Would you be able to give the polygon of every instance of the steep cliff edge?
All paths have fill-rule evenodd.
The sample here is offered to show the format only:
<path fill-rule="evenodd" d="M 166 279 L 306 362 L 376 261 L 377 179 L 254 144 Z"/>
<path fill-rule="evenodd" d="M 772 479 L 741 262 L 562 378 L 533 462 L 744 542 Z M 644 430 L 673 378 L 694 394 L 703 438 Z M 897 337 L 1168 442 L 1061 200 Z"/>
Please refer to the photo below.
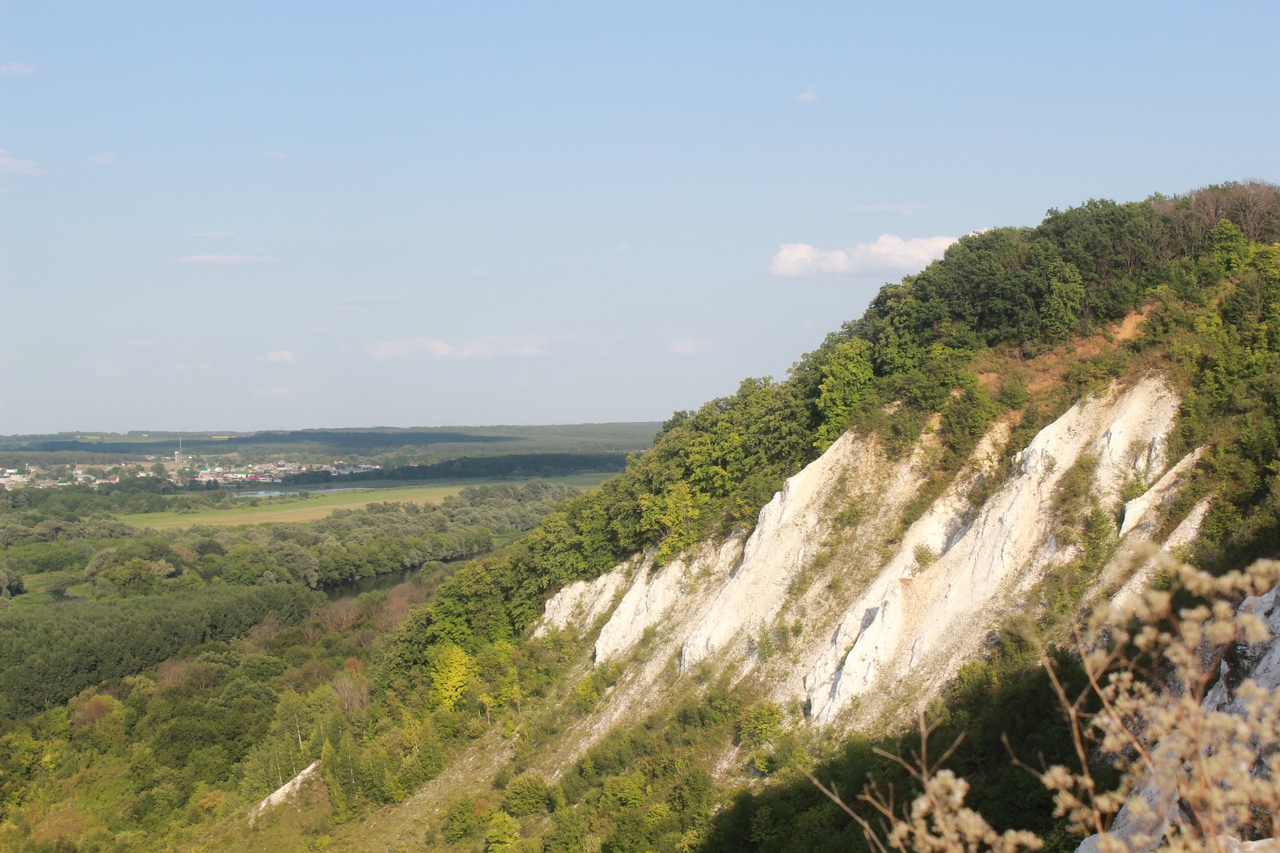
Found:
<path fill-rule="evenodd" d="M 997 424 L 938 498 L 903 531 L 902 512 L 926 484 L 933 436 L 926 434 L 906 458 L 890 460 L 872 438 L 846 434 L 784 486 L 764 508 L 751 535 L 706 544 L 659 568 L 648 558 L 620 567 L 592 582 L 566 588 L 548 602 L 542 626 L 575 627 L 563 614 L 580 611 L 583 630 L 603 611 L 601 601 L 624 590 L 594 643 L 596 663 L 621 659 L 645 645 L 585 728 L 600 734 L 619 719 L 639 714 L 669 682 L 674 664 L 682 673 L 709 666 L 734 681 L 755 676 L 777 703 L 801 706 L 812 725 L 868 729 L 894 711 L 926 702 L 980 646 L 1008 613 L 1025 606 L 1034 585 L 1076 550 L 1055 540 L 1054 494 L 1062 479 L 1083 456 L 1095 460 L 1090 487 L 1100 502 L 1118 509 L 1122 485 L 1135 480 L 1152 486 L 1128 507 L 1123 542 L 1153 535 L 1152 517 L 1176 494 L 1181 475 L 1195 462 L 1194 454 L 1166 471 L 1167 437 L 1178 413 L 1179 398 L 1160 377 L 1152 375 L 1074 405 L 1013 456 L 1013 472 L 979 507 L 970 503 L 969 492 L 983 477 L 996 477 L 1008 426 Z"/>

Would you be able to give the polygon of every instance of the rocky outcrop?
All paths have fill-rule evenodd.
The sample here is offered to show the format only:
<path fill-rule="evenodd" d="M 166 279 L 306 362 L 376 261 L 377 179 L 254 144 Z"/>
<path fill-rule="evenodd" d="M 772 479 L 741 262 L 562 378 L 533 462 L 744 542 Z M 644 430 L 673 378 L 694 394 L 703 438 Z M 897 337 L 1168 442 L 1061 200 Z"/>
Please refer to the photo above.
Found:
<path fill-rule="evenodd" d="M 626 564 L 590 581 L 577 581 L 566 586 L 545 603 L 543 615 L 533 631 L 533 637 L 540 637 L 552 630 L 564 630 L 570 628 L 581 630 L 589 628 L 609 610 L 627 580 Z"/>
<path fill-rule="evenodd" d="M 705 544 L 659 569 L 648 559 L 587 584 L 572 586 L 552 600 L 540 628 L 590 624 L 624 590 L 595 642 L 596 662 L 621 658 L 648 638 L 643 656 L 596 712 L 598 729 L 650 701 L 661 681 L 709 664 L 737 679 L 756 671 L 776 702 L 805 704 L 812 721 L 824 725 L 861 727 L 903 704 L 927 701 L 977 649 L 1004 616 L 1025 603 L 1035 583 L 1076 552 L 1055 541 L 1053 497 L 1061 479 L 1085 453 L 1095 457 L 1093 490 L 1103 503 L 1117 507 L 1126 481 L 1157 482 L 1126 508 L 1126 536 L 1149 535 L 1160 512 L 1197 458 L 1193 454 L 1166 473 L 1167 437 L 1178 412 L 1179 399 L 1162 379 L 1151 375 L 1131 385 L 1079 402 L 1014 455 L 1014 473 L 978 507 L 968 499 L 973 486 L 1000 466 L 996 454 L 1008 433 L 1008 424 L 997 425 L 945 491 L 904 531 L 900 527 L 903 510 L 929 478 L 937 437 L 926 434 L 908 458 L 887 459 L 872 437 L 845 435 L 783 487 L 764 509 L 752 534 Z M 786 634 L 786 659 L 766 659 L 768 638 Z"/>
<path fill-rule="evenodd" d="M 1179 818 L 1177 780 L 1182 771 L 1176 760 L 1157 748 L 1154 752 L 1153 766 L 1148 768 L 1141 783 L 1134 789 L 1114 820 L 1107 836 L 1128 853 L 1147 853 L 1157 848 L 1169 827 Z M 1270 640 L 1223 660 L 1220 665 L 1219 678 L 1203 699 L 1201 707 L 1206 713 L 1221 713 L 1244 717 L 1246 710 L 1233 692 L 1247 678 L 1272 693 L 1280 686 L 1280 586 L 1260 596 L 1249 596 L 1238 608 L 1239 612 L 1251 613 L 1265 625 L 1271 636 Z M 1274 850 L 1280 848 L 1274 839 L 1263 843 L 1268 846 L 1257 848 L 1258 842 L 1244 843 L 1232 838 L 1216 838 L 1218 849 L 1261 849 Z M 1098 853 L 1103 849 L 1102 836 L 1094 835 L 1085 839 L 1077 849 L 1077 853 Z"/>
<path fill-rule="evenodd" d="M 319 769 L 320 761 L 315 761 L 300 772 L 292 779 L 262 800 L 250 813 L 249 818 L 250 826 L 254 823 L 258 817 L 267 811 L 280 805 L 296 795 L 306 781 L 312 777 Z"/>
<path fill-rule="evenodd" d="M 731 537 L 720 545 L 708 544 L 660 569 L 655 569 L 651 560 L 646 560 L 609 620 L 602 629 L 595 646 L 595 659 L 602 661 L 620 656 L 637 644 L 649 628 L 657 625 L 679 603 L 688 608 L 688 598 L 697 594 L 699 585 L 705 590 L 726 577 L 738 563 L 741 553 L 742 537 Z"/>
<path fill-rule="evenodd" d="M 1058 482 L 1085 452 L 1097 455 L 1094 489 L 1103 496 L 1117 495 L 1125 477 L 1148 477 L 1163 465 L 1163 446 L 1178 410 L 1178 399 L 1161 379 L 1149 378 L 1124 391 L 1080 402 L 1042 431 L 1015 457 L 1016 475 L 986 501 L 969 523 L 963 519 L 968 508 L 955 492 L 943 496 L 905 533 L 900 551 L 885 564 L 865 596 L 848 611 L 824 653 L 813 663 L 804 682 L 814 721 L 835 723 L 856 698 L 866 697 L 864 713 L 902 700 L 904 684 L 927 693 L 948 679 L 1013 605 L 1019 588 L 1026 589 L 1065 556 L 1054 541 L 1052 499 Z M 931 566 L 919 566 L 915 546 L 939 542 L 944 542 Z"/>
<path fill-rule="evenodd" d="M 813 555 L 830 521 L 825 510 L 841 476 L 870 464 L 870 447 L 847 433 L 834 443 L 819 459 L 785 482 L 781 491 L 762 509 L 755 529 L 743 547 L 741 561 L 714 597 L 682 646 L 679 664 L 684 671 L 712 655 L 722 651 L 745 652 L 748 641 L 770 625 L 788 597 L 790 583 Z"/>
<path fill-rule="evenodd" d="M 1202 454 L 1204 448 L 1198 448 L 1174 465 L 1153 485 L 1143 494 L 1127 502 L 1124 507 L 1124 513 L 1119 535 L 1123 537 L 1132 532 L 1139 532 L 1149 539 L 1158 519 L 1156 510 L 1175 495 L 1183 480 L 1190 472 Z"/>

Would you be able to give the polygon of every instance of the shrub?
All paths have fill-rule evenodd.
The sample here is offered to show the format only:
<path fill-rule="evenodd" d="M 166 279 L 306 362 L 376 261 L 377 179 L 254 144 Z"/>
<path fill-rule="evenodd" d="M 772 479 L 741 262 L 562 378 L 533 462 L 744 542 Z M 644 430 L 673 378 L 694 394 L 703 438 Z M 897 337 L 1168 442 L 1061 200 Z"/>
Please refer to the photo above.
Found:
<path fill-rule="evenodd" d="M 513 817 L 522 817 L 547 811 L 550 794 L 550 788 L 541 776 L 532 772 L 525 772 L 514 777 L 507 786 L 502 808 Z"/>

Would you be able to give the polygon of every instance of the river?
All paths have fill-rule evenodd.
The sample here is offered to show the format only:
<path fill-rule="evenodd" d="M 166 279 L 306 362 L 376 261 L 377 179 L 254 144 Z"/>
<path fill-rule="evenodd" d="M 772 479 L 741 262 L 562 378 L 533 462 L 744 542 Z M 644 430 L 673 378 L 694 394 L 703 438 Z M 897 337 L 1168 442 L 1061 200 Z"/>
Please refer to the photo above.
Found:
<path fill-rule="evenodd" d="M 343 598 L 354 597 L 367 592 L 390 589 L 400 584 L 408 582 L 421 571 L 420 567 L 400 571 L 356 579 L 326 586 L 320 589 L 332 602 Z"/>

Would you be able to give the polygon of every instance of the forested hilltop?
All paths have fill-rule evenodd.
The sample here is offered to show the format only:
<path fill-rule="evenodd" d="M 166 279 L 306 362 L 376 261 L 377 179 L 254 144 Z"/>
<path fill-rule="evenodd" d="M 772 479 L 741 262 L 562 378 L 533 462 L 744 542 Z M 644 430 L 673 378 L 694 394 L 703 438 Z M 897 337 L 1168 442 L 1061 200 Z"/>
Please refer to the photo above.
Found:
<path fill-rule="evenodd" d="M 965 498 L 976 510 L 1013 472 L 1009 457 L 1080 398 L 1158 372 L 1182 400 L 1166 454 L 1173 460 L 1204 447 L 1167 514 L 1169 524 L 1212 495 L 1189 559 L 1217 575 L 1276 554 L 1280 535 L 1280 388 L 1280 187 L 1251 181 L 1125 204 L 1097 200 L 1050 214 L 1035 228 L 1000 228 L 964 237 L 925 271 L 882 288 L 862 318 L 843 324 L 780 379 L 748 379 L 732 394 L 666 420 L 652 447 L 599 488 L 572 497 L 548 492 L 536 498 L 538 525 L 507 548 L 468 560 L 491 545 L 454 510 L 369 509 L 367 524 L 243 531 L 224 542 L 211 531 L 125 537 L 111 519 L 10 509 L 0 516 L 6 572 L 31 578 L 41 554 L 60 554 L 107 598 L 115 618 L 152 621 L 92 674 L 44 694 L 34 686 L 65 667 L 29 651 L 58 632 L 14 607 L 0 616 L 0 648 L 9 717 L 0 741 L 0 841 L 16 850 L 249 849 L 644 850 L 864 850 L 862 829 L 802 775 L 811 769 L 853 798 L 868 776 L 909 793 L 916 781 L 874 748 L 899 753 L 916 745 L 902 727 L 850 736 L 806 722 L 806 708 L 779 706 L 762 678 L 730 677 L 726 668 L 666 666 L 661 700 L 605 719 L 596 712 L 662 638 L 642 636 L 627 657 L 592 663 L 593 626 L 530 633 L 549 598 L 570 583 L 594 580 L 640 553 L 655 572 L 703 546 L 746 535 L 779 487 L 847 433 L 873 437 L 885 459 L 912 459 L 923 481 L 876 547 L 891 557 L 905 529 L 958 480 L 979 443 L 999 433 L 1002 467 L 977 479 Z M 947 763 L 973 783 L 970 800 L 1000 829 L 1033 829 L 1059 850 L 1076 846 L 1039 781 L 1008 759 L 1070 763 L 1075 747 L 1031 638 L 1003 629 L 929 708 L 937 739 L 967 735 Z M 1056 534 L 1075 547 L 1036 603 L 1050 643 L 1063 639 L 1120 535 L 1116 508 L 1089 494 L 1087 463 L 1063 474 Z M 362 574 L 362 559 L 402 564 L 413 552 L 419 565 L 438 559 L 429 580 L 341 607 L 313 598 L 318 581 Z M 193 594 L 211 594 L 207 627 L 183 636 L 135 603 L 161 591 L 178 614 Z M 754 639 L 753 659 L 784 658 L 806 630 L 801 619 Z M 318 759 L 318 769 L 293 800 L 248 822 L 250 807 Z M 879 510 L 865 502 L 830 507 L 831 542 Z M 1050 652 L 1069 687 L 1083 683 L 1079 660 L 1066 649 Z M 920 571 L 938 556 L 925 551 L 913 555 Z"/>

